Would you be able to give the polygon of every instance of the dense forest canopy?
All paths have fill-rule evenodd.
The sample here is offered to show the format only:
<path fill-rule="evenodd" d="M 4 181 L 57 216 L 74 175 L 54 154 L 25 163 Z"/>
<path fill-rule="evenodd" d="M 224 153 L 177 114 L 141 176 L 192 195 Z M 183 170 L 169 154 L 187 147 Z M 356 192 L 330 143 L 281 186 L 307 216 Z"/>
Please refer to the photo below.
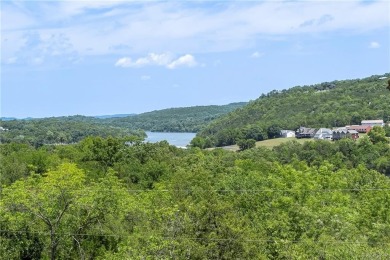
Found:
<path fill-rule="evenodd" d="M 233 144 L 242 139 L 253 139 L 258 141 L 277 136 L 281 129 L 295 130 L 301 126 L 310 127 L 336 127 L 357 124 L 366 119 L 382 119 L 386 122 L 390 122 L 390 93 L 386 88 L 390 72 L 383 75 L 376 75 L 363 79 L 345 80 L 329 82 L 308 86 L 299 86 L 286 90 L 275 90 L 261 96 L 247 105 L 213 121 L 205 128 L 199 132 L 197 141 L 208 146 L 221 146 Z"/>
<path fill-rule="evenodd" d="M 213 120 L 232 111 L 245 105 L 245 102 L 216 106 L 199 106 L 159 110 L 135 115 L 126 116 L 122 115 L 114 116 L 91 117 L 78 115 L 74 116 L 60 117 L 55 117 L 36 119 L 10 120 L 10 117 L 0 121 L 0 125 L 4 130 L 0 130 L 0 142 L 4 143 L 11 142 L 26 142 L 38 146 L 44 144 L 63 143 L 61 144 L 74 143 L 88 136 L 97 136 L 106 137 L 110 136 L 119 137 L 130 136 L 135 135 L 141 138 L 146 138 L 144 131 L 179 132 L 197 132 Z"/>
<path fill-rule="evenodd" d="M 98 122 L 99 119 L 93 119 L 89 117 L 81 116 L 71 116 L 69 117 L 57 117 L 38 119 L 1 121 L 0 142 L 5 143 L 13 142 L 28 143 L 36 146 L 40 146 L 44 144 L 63 144 L 76 143 L 89 136 L 97 136 L 106 137 L 110 136 L 117 137 L 130 137 L 134 138 L 143 139 L 147 136 L 144 131 L 105 125 Z"/>
<path fill-rule="evenodd" d="M 383 142 L 374 142 L 368 137 L 360 142 L 345 139 L 338 142 L 320 141 L 301 144 L 292 141 L 271 149 L 263 148 L 249 149 L 238 153 L 217 149 L 210 151 L 195 148 L 183 150 L 162 142 L 153 144 L 135 141 L 130 144 L 119 138 L 88 137 L 77 144 L 58 146 L 46 145 L 39 148 L 19 143 L 1 144 L 0 237 L 0 259 L 241 259 L 364 259 L 368 258 L 383 259 L 390 255 L 390 179 L 384 174 L 390 174 L 390 146 Z"/>
<path fill-rule="evenodd" d="M 165 132 L 198 132 L 213 120 L 247 104 L 246 102 L 238 102 L 219 106 L 215 105 L 209 106 L 200 106 L 177 108 L 172 108 L 154 111 L 132 116 L 121 118 L 113 118 L 104 120 L 103 122 L 114 126 L 131 128 L 132 129 L 142 129 L 146 131 Z"/>

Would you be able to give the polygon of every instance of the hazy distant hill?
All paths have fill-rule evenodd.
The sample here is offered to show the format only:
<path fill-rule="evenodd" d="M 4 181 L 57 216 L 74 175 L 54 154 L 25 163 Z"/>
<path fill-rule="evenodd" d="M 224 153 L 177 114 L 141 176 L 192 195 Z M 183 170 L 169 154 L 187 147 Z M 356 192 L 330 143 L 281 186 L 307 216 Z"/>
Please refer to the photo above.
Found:
<path fill-rule="evenodd" d="M 94 116 L 94 118 L 102 119 L 115 118 L 121 118 L 131 116 L 137 115 L 135 114 L 115 114 L 113 115 L 106 115 Z"/>
<path fill-rule="evenodd" d="M 31 117 L 23 118 L 23 119 L 12 117 L 0 117 L 1 122 L 2 121 L 6 121 L 19 120 L 30 120 L 35 119 Z"/>
<path fill-rule="evenodd" d="M 386 121 L 390 121 L 390 91 L 386 89 L 387 83 L 390 73 L 382 75 L 377 75 L 362 79 L 345 80 L 329 82 L 308 86 L 299 86 L 286 90 L 279 91 L 275 90 L 252 101 L 242 108 L 234 111 L 214 121 L 199 133 L 198 137 L 206 138 L 208 144 L 220 146 L 232 144 L 241 139 L 253 139 L 260 140 L 274 137 L 282 129 L 295 129 L 300 126 L 315 127 L 327 127 L 344 126 L 348 124 L 359 124 L 364 119 L 382 119 Z"/>
<path fill-rule="evenodd" d="M 92 120 L 93 118 L 102 119 L 115 118 L 119 118 L 131 116 L 136 115 L 135 113 L 131 114 L 122 114 L 106 115 L 90 116 L 92 117 L 85 116 L 81 116 L 77 115 L 73 116 L 61 116 L 56 118 L 64 118 L 67 120 L 69 120 L 76 119 L 77 122 L 77 116 L 78 117 L 82 117 L 84 121 L 87 118 Z M 21 120 L 28 120 L 41 119 L 45 119 L 43 118 L 36 118 L 30 117 L 24 118 L 6 117 L 0 117 L 1 122 L 2 121 Z"/>
<path fill-rule="evenodd" d="M 190 107 L 172 108 L 143 113 L 141 114 L 123 118 L 119 118 L 105 119 L 104 122 L 114 126 L 131 128 L 134 129 L 142 129 L 148 131 L 175 132 L 197 132 L 213 120 L 247 104 L 247 102 L 240 102 L 224 105 L 196 106 Z"/>
<path fill-rule="evenodd" d="M 196 132 L 213 120 L 232 111 L 237 108 L 244 106 L 246 102 L 217 106 L 201 106 L 178 108 L 173 108 L 149 112 L 138 115 L 133 114 L 127 115 L 114 115 L 93 117 L 80 115 L 44 118 L 31 118 L 27 119 L 3 118 L 0 121 L 0 126 L 8 130 L 0 132 L 0 142 L 5 143 L 16 141 L 19 142 L 28 142 L 36 146 L 43 144 L 56 143 L 70 143 L 77 142 L 87 136 L 100 136 L 104 137 L 109 136 L 122 137 L 132 135 L 144 137 L 144 131 L 186 132 Z"/>
<path fill-rule="evenodd" d="M 2 121 L 6 121 L 17 120 L 16 118 L 12 117 L 0 117 L 1 122 Z"/>

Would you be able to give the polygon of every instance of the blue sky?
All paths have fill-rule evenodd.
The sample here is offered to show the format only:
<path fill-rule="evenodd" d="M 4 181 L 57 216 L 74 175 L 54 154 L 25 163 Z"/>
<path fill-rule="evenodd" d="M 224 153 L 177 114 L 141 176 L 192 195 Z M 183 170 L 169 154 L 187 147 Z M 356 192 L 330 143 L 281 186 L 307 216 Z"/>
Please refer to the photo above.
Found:
<path fill-rule="evenodd" d="M 390 1 L 188 1 L 87 1 L 9 1 L 3 0 L 1 7 L 1 116 L 26 117 L 41 117 L 75 115 L 95 115 L 139 113 L 165 108 L 201 105 L 220 105 L 234 102 L 254 100 L 262 94 L 272 90 L 336 80 L 358 78 L 390 72 Z"/>

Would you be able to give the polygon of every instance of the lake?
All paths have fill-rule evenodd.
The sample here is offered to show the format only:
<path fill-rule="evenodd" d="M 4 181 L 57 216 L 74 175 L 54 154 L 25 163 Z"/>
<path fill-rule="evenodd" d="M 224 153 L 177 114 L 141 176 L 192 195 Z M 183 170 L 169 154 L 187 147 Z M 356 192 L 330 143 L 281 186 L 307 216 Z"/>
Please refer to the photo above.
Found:
<path fill-rule="evenodd" d="M 144 140 L 147 142 L 151 142 L 152 143 L 161 141 L 165 140 L 170 144 L 179 147 L 185 147 L 190 144 L 190 141 L 195 137 L 196 133 L 182 133 L 162 132 L 146 132 L 147 136 L 148 137 Z"/>

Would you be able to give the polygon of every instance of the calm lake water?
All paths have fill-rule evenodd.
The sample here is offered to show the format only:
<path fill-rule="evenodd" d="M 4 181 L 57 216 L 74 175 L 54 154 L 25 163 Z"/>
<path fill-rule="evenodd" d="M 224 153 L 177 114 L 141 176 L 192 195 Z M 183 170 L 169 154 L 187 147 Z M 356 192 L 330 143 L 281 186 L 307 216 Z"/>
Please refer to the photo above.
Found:
<path fill-rule="evenodd" d="M 170 144 L 179 147 L 185 147 L 190 144 L 190 141 L 195 137 L 196 133 L 181 133 L 161 132 L 146 132 L 147 136 L 148 137 L 144 140 L 147 142 L 151 142 L 152 143 L 161 141 L 166 140 Z"/>

